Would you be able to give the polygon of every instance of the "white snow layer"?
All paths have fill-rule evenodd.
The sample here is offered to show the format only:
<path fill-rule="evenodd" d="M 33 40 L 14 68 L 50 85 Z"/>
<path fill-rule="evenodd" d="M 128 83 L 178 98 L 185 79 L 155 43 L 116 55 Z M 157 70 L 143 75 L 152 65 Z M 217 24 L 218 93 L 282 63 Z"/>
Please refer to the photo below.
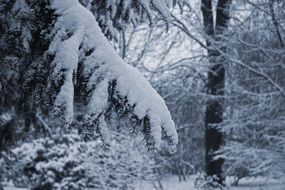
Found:
<path fill-rule="evenodd" d="M 90 115 L 94 117 L 101 117 L 107 106 L 108 96 L 108 82 L 116 80 L 116 93 L 123 97 L 127 97 L 129 105 L 134 106 L 134 114 L 141 119 L 147 116 L 150 122 L 151 135 L 154 139 L 155 143 L 155 148 L 159 149 L 161 142 L 161 128 L 165 131 L 170 140 L 170 149 L 173 149 L 178 142 L 178 138 L 174 123 L 164 101 L 137 69 L 125 63 L 119 55 L 115 51 L 102 32 L 92 13 L 78 2 L 78 0 L 54 0 L 51 6 L 56 10 L 56 14 L 60 15 L 55 25 L 54 32 L 55 37 L 49 48 L 49 52 L 55 55 L 54 63 L 54 78 L 58 78 L 63 69 L 65 73 L 65 81 L 56 99 L 55 104 L 56 107 L 64 106 L 67 111 L 65 118 L 68 122 L 72 122 L 73 114 L 73 108 L 74 88 L 72 80 L 72 76 L 76 72 L 81 51 L 86 51 L 94 50 L 92 53 L 84 58 L 84 74 L 91 76 L 88 85 L 91 89 L 96 86 L 88 106 Z M 100 129 L 105 140 L 109 138 L 107 133 L 106 124 L 99 118 L 101 124 Z M 98 84 L 98 77 L 105 78 Z M 155 4 L 159 5 L 159 0 L 155 0 Z"/>

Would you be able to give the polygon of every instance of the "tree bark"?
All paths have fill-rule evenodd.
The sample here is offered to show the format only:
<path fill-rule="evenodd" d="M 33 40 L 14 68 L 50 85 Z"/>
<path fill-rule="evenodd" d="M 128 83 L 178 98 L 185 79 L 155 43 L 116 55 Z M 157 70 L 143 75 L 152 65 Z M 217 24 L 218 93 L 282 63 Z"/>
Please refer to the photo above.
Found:
<path fill-rule="evenodd" d="M 221 97 L 224 95 L 225 77 L 224 59 L 221 55 L 219 50 L 224 51 L 225 48 L 221 46 L 222 42 L 222 36 L 227 28 L 227 24 L 229 19 L 229 7 L 232 0 L 219 0 L 216 7 L 216 22 L 215 24 L 213 13 L 214 15 L 212 0 L 202 0 L 201 9 L 202 11 L 204 28 L 208 50 L 208 58 L 211 65 L 209 69 L 208 76 L 208 84 L 207 93 L 213 97 L 207 101 L 205 119 L 205 151 L 206 149 L 205 158 L 205 166 L 206 174 L 210 176 L 216 176 L 219 183 L 222 184 L 224 180 L 222 174 L 222 165 L 224 161 L 223 159 L 213 159 L 215 151 L 219 150 L 223 142 L 223 135 L 221 131 L 215 127 L 222 123 L 223 119 L 223 100 Z"/>

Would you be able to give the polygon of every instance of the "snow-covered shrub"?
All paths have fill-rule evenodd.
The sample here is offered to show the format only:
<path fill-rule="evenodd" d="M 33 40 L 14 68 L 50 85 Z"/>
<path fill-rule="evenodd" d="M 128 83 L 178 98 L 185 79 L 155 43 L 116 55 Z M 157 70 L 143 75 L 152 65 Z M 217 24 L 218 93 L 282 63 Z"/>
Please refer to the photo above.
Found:
<path fill-rule="evenodd" d="M 153 162 L 146 153 L 145 147 L 136 139 L 117 134 L 114 137 L 110 149 L 106 151 L 102 147 L 102 142 L 96 141 L 82 142 L 81 138 L 77 135 L 69 135 L 67 134 L 60 137 L 52 139 L 48 138 L 43 138 L 35 140 L 29 143 L 25 143 L 19 147 L 12 150 L 17 157 L 12 170 L 9 177 L 17 185 L 31 187 L 34 189 L 58 189 L 62 190 L 83 189 L 91 188 L 96 189 L 105 189 L 109 190 L 114 189 L 133 189 L 138 180 L 146 179 L 151 176 L 151 171 Z"/>
<path fill-rule="evenodd" d="M 194 185 L 196 186 L 194 186 L 196 190 L 222 190 L 224 189 L 224 185 L 223 187 L 218 181 L 218 178 L 214 176 L 208 176 L 204 174 L 200 173 L 198 173 L 195 180 Z"/>

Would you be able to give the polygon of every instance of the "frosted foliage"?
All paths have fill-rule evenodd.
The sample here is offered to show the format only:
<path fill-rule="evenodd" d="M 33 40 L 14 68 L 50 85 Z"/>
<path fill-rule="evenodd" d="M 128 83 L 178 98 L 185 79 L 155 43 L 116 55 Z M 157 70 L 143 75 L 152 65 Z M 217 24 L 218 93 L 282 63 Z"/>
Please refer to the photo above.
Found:
<path fill-rule="evenodd" d="M 169 8 L 173 6 L 178 3 L 180 5 L 181 1 L 173 0 L 106 0 L 80 0 L 81 3 L 95 14 L 96 19 L 103 30 L 104 34 L 111 38 L 118 38 L 118 31 L 123 30 L 127 24 L 131 23 L 135 25 L 140 22 L 147 20 L 151 22 L 153 21 L 154 15 L 162 17 L 166 22 L 170 20 L 170 13 Z"/>
<path fill-rule="evenodd" d="M 16 1 L 14 5 L 13 4 L 12 12 L 20 12 L 22 14 L 27 14 L 29 12 L 29 8 L 26 3 L 25 1 Z M 21 37 L 23 38 L 23 45 L 26 51 L 29 51 L 29 43 L 31 40 L 31 35 L 29 29 L 27 27 L 23 27 L 22 29 L 22 33 Z M 9 29 L 16 30 L 21 27 L 18 23 L 16 24 L 12 23 L 10 27 L 12 27 Z"/>
<path fill-rule="evenodd" d="M 87 83 L 87 87 L 91 94 L 86 107 L 87 113 L 83 115 L 88 120 L 90 124 L 97 123 L 97 128 L 106 144 L 108 144 L 109 138 L 106 122 L 106 112 L 112 103 L 111 99 L 115 99 L 123 98 L 127 100 L 126 106 L 131 107 L 132 114 L 139 120 L 148 119 L 149 123 L 149 134 L 153 148 L 157 149 L 160 147 L 162 130 L 163 129 L 169 138 L 170 145 L 175 146 L 178 142 L 177 134 L 174 123 L 164 101 L 151 86 L 138 70 L 124 62 L 111 46 L 98 25 L 93 14 L 84 7 L 76 0 L 55 0 L 52 4 L 56 14 L 60 15 L 57 20 L 53 32 L 54 37 L 49 47 L 48 54 L 54 55 L 53 63 L 53 73 L 51 77 L 51 82 L 56 83 L 63 79 L 63 83 L 60 90 L 55 99 L 54 108 L 54 115 L 60 114 L 64 108 L 64 118 L 68 124 L 72 123 L 74 115 L 73 110 L 74 100 L 74 76 L 77 76 L 77 71 L 79 63 L 83 65 L 83 69 L 82 73 L 83 77 L 88 79 Z M 163 7 L 157 0 L 156 5 Z"/>
<path fill-rule="evenodd" d="M 152 171 L 154 164 L 154 160 L 148 157 L 145 147 L 139 142 L 141 139 L 134 139 L 122 133 L 112 133 L 113 137 L 109 151 L 102 149 L 101 144 L 97 141 L 82 142 L 78 135 L 64 134 L 53 139 L 47 138 L 41 138 L 28 143 L 25 143 L 18 147 L 12 150 L 16 157 L 15 161 L 13 161 L 13 165 L 9 167 L 4 163 L 3 168 L 9 168 L 9 172 L 4 174 L 9 176 L 16 185 L 21 186 L 28 186 L 34 189 L 79 190 L 83 189 L 118 190 L 133 189 L 138 181 L 144 179 L 153 179 Z"/>

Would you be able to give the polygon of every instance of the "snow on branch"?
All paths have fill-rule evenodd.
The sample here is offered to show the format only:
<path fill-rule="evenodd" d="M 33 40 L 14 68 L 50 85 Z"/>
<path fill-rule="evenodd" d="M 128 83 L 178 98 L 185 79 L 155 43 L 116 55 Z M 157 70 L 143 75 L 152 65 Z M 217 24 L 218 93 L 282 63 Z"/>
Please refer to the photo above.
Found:
<path fill-rule="evenodd" d="M 86 91 L 91 92 L 86 105 L 86 113 L 84 113 L 85 124 L 96 127 L 104 142 L 108 144 L 110 139 L 106 122 L 107 118 L 106 114 L 110 107 L 119 105 L 128 111 L 128 116 L 134 118 L 142 124 L 147 142 L 153 149 L 159 149 L 161 144 L 162 130 L 164 131 L 169 140 L 170 149 L 174 149 L 178 141 L 177 135 L 174 123 L 164 101 L 152 87 L 149 83 L 138 70 L 124 62 L 121 57 L 117 54 L 104 35 L 101 30 L 92 14 L 76 0 L 53 0 L 52 7 L 58 16 L 53 31 L 54 38 L 49 47 L 48 54 L 55 55 L 52 63 L 53 71 L 51 75 L 51 85 L 56 85 L 61 87 L 55 98 L 54 105 L 54 113 L 59 114 L 64 113 L 65 121 L 71 125 L 74 115 L 74 93 L 76 80 L 74 76 L 82 75 L 86 83 Z M 79 64 L 83 69 L 79 74 L 78 70 Z"/>

